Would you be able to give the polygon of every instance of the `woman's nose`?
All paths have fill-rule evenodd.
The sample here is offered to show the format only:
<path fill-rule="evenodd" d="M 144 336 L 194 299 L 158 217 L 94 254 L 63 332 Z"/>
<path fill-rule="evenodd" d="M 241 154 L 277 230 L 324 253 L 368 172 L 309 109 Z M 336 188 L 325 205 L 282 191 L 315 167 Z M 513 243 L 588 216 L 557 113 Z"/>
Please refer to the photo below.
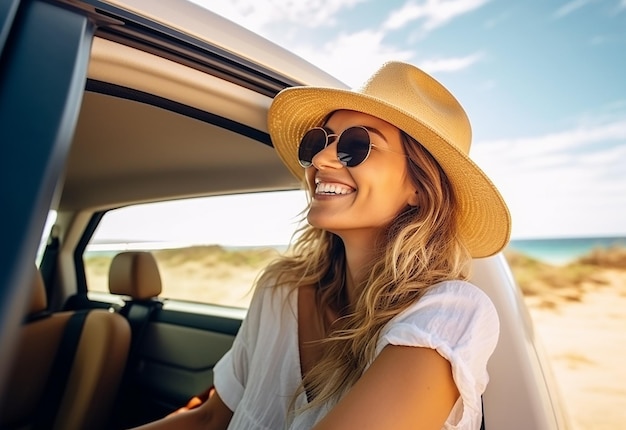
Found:
<path fill-rule="evenodd" d="M 340 162 L 337 156 L 337 143 L 335 138 L 335 141 L 330 143 L 322 150 L 315 155 L 312 159 L 312 164 L 319 170 L 326 168 L 332 168 L 339 169 L 345 167 Z"/>

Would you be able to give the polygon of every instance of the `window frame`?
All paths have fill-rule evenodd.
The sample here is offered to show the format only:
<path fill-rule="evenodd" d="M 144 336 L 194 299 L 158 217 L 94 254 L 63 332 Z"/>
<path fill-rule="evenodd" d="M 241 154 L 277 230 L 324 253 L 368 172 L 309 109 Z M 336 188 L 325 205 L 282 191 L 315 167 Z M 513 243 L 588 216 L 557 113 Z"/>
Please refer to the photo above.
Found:
<path fill-rule="evenodd" d="M 102 273 L 97 274 L 98 288 L 89 288 L 89 265 L 88 256 L 92 253 L 104 252 L 105 257 L 126 251 L 149 251 L 156 257 L 165 287 L 159 298 L 167 302 L 177 302 L 210 307 L 212 314 L 219 313 L 215 308 L 247 309 L 257 279 L 267 265 L 287 250 L 292 237 L 302 225 L 300 199 L 304 205 L 304 190 L 268 190 L 263 192 L 250 192 L 205 196 L 198 196 L 169 200 L 138 203 L 99 212 L 93 215 L 74 253 L 75 264 L 78 274 L 78 294 L 93 301 L 119 303 L 119 298 L 102 289 Z M 207 247 L 208 253 L 214 245 L 223 248 L 224 260 L 217 262 L 215 276 L 202 277 L 202 271 L 187 278 L 172 273 L 178 268 L 164 262 L 158 254 L 162 251 L 175 254 L 177 248 L 183 253 L 192 248 Z M 232 219 L 230 214 L 246 217 L 251 215 L 241 215 L 241 208 L 258 204 L 266 199 L 270 201 L 284 202 L 287 214 L 284 220 L 275 216 L 275 205 L 269 204 L 266 212 L 256 211 L 249 231 L 241 232 L 241 222 L 225 225 L 224 218 Z M 181 234 L 200 231 L 210 224 L 217 226 L 196 242 L 190 242 L 188 236 L 164 238 L 156 235 L 174 220 L 193 227 Z M 257 237 L 251 242 L 236 242 L 249 240 L 251 234 L 261 226 L 267 226 L 270 218 L 277 224 L 286 226 L 281 234 L 270 228 L 271 234 L 267 237 Z M 229 295 L 222 300 L 201 300 L 211 297 L 210 289 L 219 284 L 216 296 L 220 296 L 219 291 L 241 291 L 241 299 Z M 195 288 L 184 284 L 191 281 L 198 292 L 198 283 L 206 279 L 207 295 L 191 296 L 186 288 Z M 160 220 L 166 224 L 154 226 L 144 231 L 137 225 L 146 218 L 145 212 L 150 220 Z M 97 230 L 107 224 L 106 217 L 117 211 L 115 218 L 99 239 Z M 231 257 L 245 259 L 241 262 L 228 263 Z M 201 260 L 192 259 L 188 262 L 201 264 L 198 270 L 203 270 Z M 90 249 L 91 245 L 108 245 L 103 249 Z M 138 232 L 136 237 L 126 237 L 127 231 Z M 250 255 L 247 251 L 259 251 L 259 262 L 256 255 Z M 122 211 L 139 209 L 139 213 L 126 213 Z M 172 280 L 180 280 L 180 290 Z M 233 275 L 220 280 L 224 273 Z M 212 214 L 220 212 L 219 217 L 211 218 Z M 222 254 L 214 254 L 215 258 L 222 259 Z M 185 218 L 190 213 L 194 214 L 193 219 Z M 110 243 L 111 237 L 120 241 Z M 271 250 L 276 250 L 275 256 L 271 255 Z M 191 210 L 197 204 L 198 211 Z M 153 228 L 156 236 L 151 236 Z M 233 241 L 228 241 L 232 234 Z M 246 260 L 247 256 L 254 260 Z"/>

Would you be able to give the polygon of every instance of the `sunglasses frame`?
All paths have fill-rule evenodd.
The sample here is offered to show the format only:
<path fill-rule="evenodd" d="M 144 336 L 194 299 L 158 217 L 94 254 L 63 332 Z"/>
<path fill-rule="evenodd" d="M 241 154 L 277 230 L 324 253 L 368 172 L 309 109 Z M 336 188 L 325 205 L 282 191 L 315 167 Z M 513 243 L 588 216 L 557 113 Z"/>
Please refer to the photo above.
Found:
<path fill-rule="evenodd" d="M 333 133 L 329 133 L 327 129 L 323 127 L 314 127 L 308 130 L 303 136 L 298 147 L 298 162 L 303 168 L 307 168 L 313 166 L 313 158 L 327 147 L 331 143 L 330 139 L 334 137 L 337 143 L 337 160 L 345 167 L 357 167 L 368 159 L 371 152 L 372 147 L 389 152 L 408 157 L 406 154 L 396 152 L 386 148 L 382 148 L 372 143 L 370 131 L 364 126 L 353 126 L 347 128 L 338 134 Z M 350 154 L 346 151 L 340 152 L 339 149 L 341 138 L 346 132 L 353 129 L 360 129 L 365 132 L 368 138 L 368 148 L 365 157 L 359 162 L 353 165 L 348 165 L 348 163 L 342 160 L 339 154 L 344 153 L 348 155 Z M 310 161 L 303 160 L 300 156 L 300 149 L 305 138 L 308 134 L 315 130 L 321 130 L 325 136 L 325 142 L 322 148 L 314 154 L 312 156 Z"/>

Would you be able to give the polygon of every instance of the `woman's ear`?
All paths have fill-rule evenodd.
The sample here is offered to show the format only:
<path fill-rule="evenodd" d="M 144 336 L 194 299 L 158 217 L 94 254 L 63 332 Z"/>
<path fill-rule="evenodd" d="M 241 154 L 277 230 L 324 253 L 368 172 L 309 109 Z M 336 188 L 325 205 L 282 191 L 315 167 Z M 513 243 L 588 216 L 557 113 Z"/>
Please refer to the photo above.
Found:
<path fill-rule="evenodd" d="M 419 198 L 418 191 L 414 191 L 414 192 L 410 194 L 408 201 L 409 206 L 415 207 L 419 206 Z"/>

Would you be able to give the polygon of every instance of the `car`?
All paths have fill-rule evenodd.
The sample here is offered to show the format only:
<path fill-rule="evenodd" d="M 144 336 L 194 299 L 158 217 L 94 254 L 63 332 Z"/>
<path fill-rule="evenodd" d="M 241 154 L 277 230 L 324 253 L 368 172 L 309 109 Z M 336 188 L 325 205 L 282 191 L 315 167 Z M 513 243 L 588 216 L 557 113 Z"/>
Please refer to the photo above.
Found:
<path fill-rule="evenodd" d="M 105 251 L 105 285 L 97 285 L 89 258 L 104 244 L 93 239 L 111 216 L 139 207 L 149 208 L 138 218 L 141 225 L 156 220 L 157 204 L 229 196 L 256 196 L 260 193 L 292 192 L 301 186 L 275 155 L 267 130 L 266 114 L 273 97 L 283 88 L 296 85 L 319 85 L 343 88 L 347 85 L 297 56 L 202 7 L 180 0 L 7 0 L 0 8 L 0 121 L 2 205 L 5 216 L 0 283 L 1 323 L 0 370 L 2 427 L 11 428 L 5 420 L 20 408 L 24 415 L 65 423 L 63 428 L 114 428 L 144 423 L 169 414 L 212 385 L 212 366 L 229 348 L 245 314 L 245 304 L 201 302 L 190 295 L 164 294 L 166 277 L 154 256 L 159 248 L 147 238 L 139 246 L 128 244 L 122 236 Z M 472 280 L 494 301 L 501 320 L 501 338 L 489 364 L 490 382 L 483 397 L 486 430 L 561 430 L 569 428 L 549 364 L 534 333 L 532 322 L 503 255 L 474 260 Z M 24 321 L 36 276 L 45 284 L 46 315 L 75 314 L 91 309 L 116 330 L 112 332 L 83 331 L 78 349 L 58 384 L 56 398 L 47 396 L 47 377 L 56 355 L 40 353 L 26 361 L 30 321 Z M 88 390 L 102 394 L 98 412 L 85 403 L 67 401 L 78 389 L 71 383 L 82 383 L 116 359 L 123 362 Z M 256 218 L 256 207 L 248 205 L 243 220 L 264 230 L 263 221 Z M 191 269 L 182 261 L 175 261 L 169 285 Z M 217 199 L 205 222 L 211 224 L 214 215 L 230 217 Z M 29 363 L 28 378 L 36 378 L 27 385 L 15 368 Z M 142 270 L 139 282 L 128 273 L 138 267 Z M 159 226 L 166 232 L 174 224 Z M 113 337 L 103 344 L 106 332 Z M 29 397 L 27 406 L 18 402 Z M 101 351 L 101 364 L 95 351 Z"/>

